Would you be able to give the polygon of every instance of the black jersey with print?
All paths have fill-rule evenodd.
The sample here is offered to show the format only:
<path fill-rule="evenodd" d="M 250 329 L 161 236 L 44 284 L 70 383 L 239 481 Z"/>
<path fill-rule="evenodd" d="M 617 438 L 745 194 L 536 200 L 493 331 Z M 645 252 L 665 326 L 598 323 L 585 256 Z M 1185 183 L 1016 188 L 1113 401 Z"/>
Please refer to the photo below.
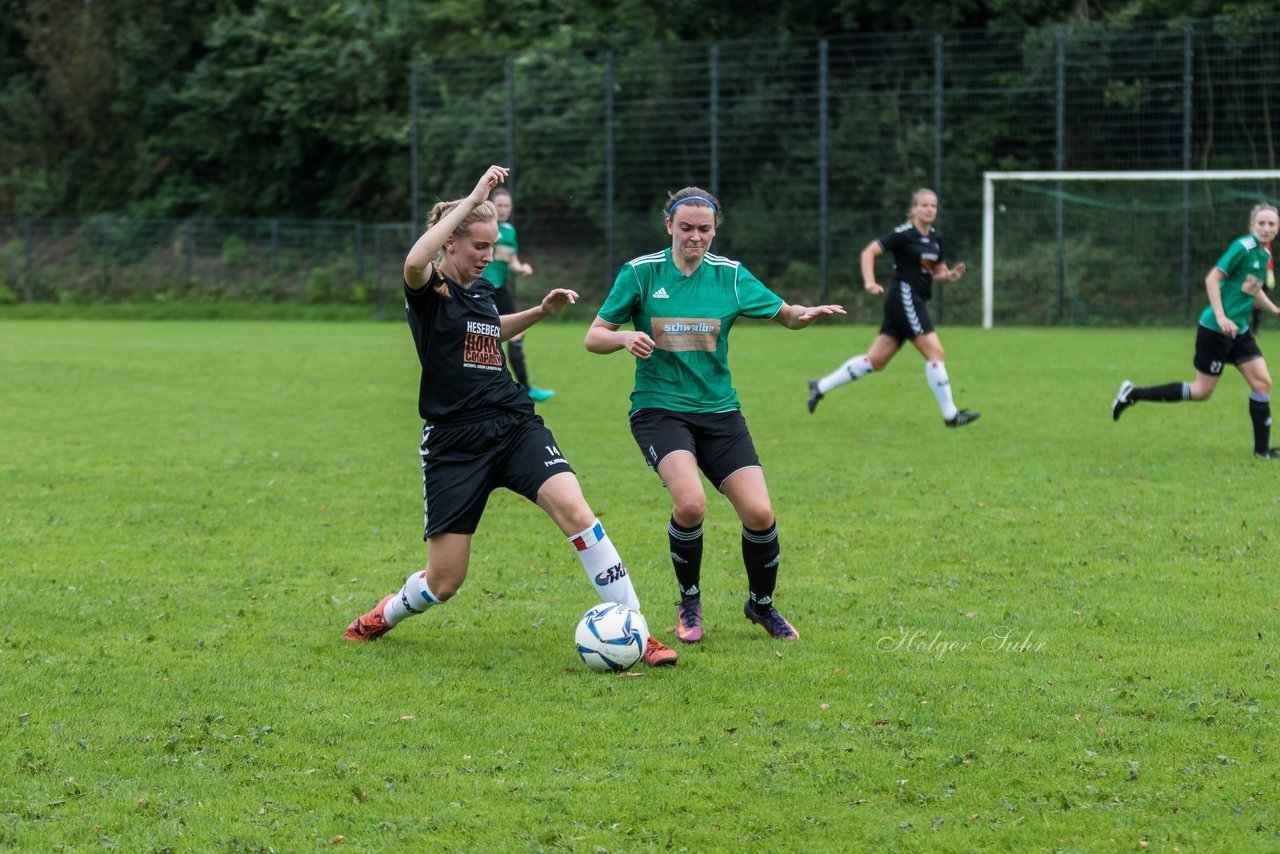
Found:
<path fill-rule="evenodd" d="M 428 424 L 468 423 L 488 419 L 504 411 L 533 412 L 533 405 L 527 394 L 512 378 L 506 367 L 501 341 L 500 320 L 493 298 L 494 288 L 487 280 L 479 279 L 464 287 L 433 269 L 431 277 L 420 290 L 412 290 L 405 284 L 406 312 L 422 368 L 419 396 L 419 414 Z M 433 289 L 442 282 L 447 286 L 449 297 L 442 297 Z"/>
<path fill-rule="evenodd" d="M 934 267 L 943 261 L 940 235 L 931 225 L 927 234 L 922 235 L 910 221 L 899 226 L 889 233 L 879 238 L 878 242 L 885 252 L 893 254 L 895 279 L 908 284 L 919 298 L 926 301 L 931 298 Z"/>

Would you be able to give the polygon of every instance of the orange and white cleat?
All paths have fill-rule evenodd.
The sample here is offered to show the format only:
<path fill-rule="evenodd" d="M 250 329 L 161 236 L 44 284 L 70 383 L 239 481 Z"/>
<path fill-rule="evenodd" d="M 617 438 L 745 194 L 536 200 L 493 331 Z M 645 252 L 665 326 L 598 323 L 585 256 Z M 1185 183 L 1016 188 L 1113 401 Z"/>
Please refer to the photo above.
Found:
<path fill-rule="evenodd" d="M 386 622 L 384 615 L 384 609 L 386 605 L 396 594 L 392 593 L 384 597 L 375 608 L 352 621 L 344 633 L 344 640 L 357 642 L 374 640 L 387 632 L 393 627 Z"/>
<path fill-rule="evenodd" d="M 641 656 L 649 667 L 676 666 L 678 659 L 677 652 L 663 644 L 651 635 L 647 640 L 645 650 Z"/>

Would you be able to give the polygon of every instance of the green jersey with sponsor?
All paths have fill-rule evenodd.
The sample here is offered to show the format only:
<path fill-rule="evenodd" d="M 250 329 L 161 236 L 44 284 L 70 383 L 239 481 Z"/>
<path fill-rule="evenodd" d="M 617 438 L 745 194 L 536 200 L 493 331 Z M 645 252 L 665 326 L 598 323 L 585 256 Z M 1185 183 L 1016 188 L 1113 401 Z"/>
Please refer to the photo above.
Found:
<path fill-rule="evenodd" d="M 509 259 L 513 254 L 518 255 L 518 247 L 515 228 L 508 222 L 498 223 L 499 235 L 498 239 L 494 245 L 494 260 L 485 268 L 484 277 L 496 288 L 502 288 L 507 284 L 509 269 Z"/>
<path fill-rule="evenodd" d="M 1214 266 L 1225 275 L 1220 284 L 1222 306 L 1227 317 L 1236 324 L 1240 332 L 1246 331 L 1251 310 L 1254 306 L 1255 296 L 1242 288 L 1250 277 L 1257 279 L 1260 286 L 1265 285 L 1267 274 L 1267 255 L 1254 236 L 1250 235 L 1235 240 Z M 1201 313 L 1198 324 L 1221 333 L 1211 305 Z"/>
<path fill-rule="evenodd" d="M 707 413 L 737 410 L 741 406 L 731 382 L 728 358 L 730 328 L 739 316 L 766 319 L 774 317 L 785 302 L 737 262 L 708 252 L 691 276 L 685 276 L 676 266 L 668 249 L 631 260 L 624 264 L 598 316 L 605 322 L 620 326 L 630 321 L 636 330 L 646 332 L 656 343 L 649 359 L 637 359 L 631 412 L 644 408 L 660 408 L 674 411 Z"/>

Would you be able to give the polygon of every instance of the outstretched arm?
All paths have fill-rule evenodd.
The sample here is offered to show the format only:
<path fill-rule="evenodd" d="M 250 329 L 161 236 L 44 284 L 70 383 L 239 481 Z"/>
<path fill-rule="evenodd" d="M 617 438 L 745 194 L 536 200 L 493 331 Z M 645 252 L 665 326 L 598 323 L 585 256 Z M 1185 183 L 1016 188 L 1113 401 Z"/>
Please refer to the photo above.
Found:
<path fill-rule="evenodd" d="M 1256 288 L 1255 299 L 1255 304 L 1274 315 L 1280 316 L 1280 307 L 1277 307 L 1270 299 L 1265 289 L 1260 286 Z M 1246 283 L 1246 291 L 1251 290 Z"/>
<path fill-rule="evenodd" d="M 875 276 L 875 258 L 885 253 L 878 240 L 872 240 L 862 251 L 860 257 L 860 265 L 865 289 L 872 294 L 881 294 L 884 290 L 882 286 L 877 283 Z"/>
<path fill-rule="evenodd" d="M 512 252 L 508 258 L 511 271 L 521 276 L 532 276 L 534 271 L 531 265 L 520 260 L 517 253 Z"/>
<path fill-rule="evenodd" d="M 405 282 L 411 290 L 419 290 L 430 277 L 434 259 L 448 239 L 474 209 L 486 200 L 490 191 L 506 179 L 509 169 L 494 164 L 485 172 L 469 195 L 462 200 L 439 221 L 420 236 L 408 253 L 404 265 Z"/>
<path fill-rule="evenodd" d="M 965 273 L 967 269 L 965 262 L 958 262 L 954 268 L 950 268 L 944 263 L 940 262 L 937 266 L 934 272 L 934 278 L 939 281 L 948 283 L 952 283 L 960 279 Z"/>
<path fill-rule="evenodd" d="M 846 314 L 845 309 L 839 305 L 822 305 L 809 307 L 784 303 L 781 309 L 774 316 L 772 320 L 789 329 L 801 329 L 810 325 L 823 315 Z"/>
<path fill-rule="evenodd" d="M 550 291 L 543 299 L 540 304 L 524 311 L 500 316 L 501 338 L 505 341 L 523 332 L 536 323 L 559 312 L 566 305 L 576 303 L 579 296 L 574 290 L 557 288 Z"/>
<path fill-rule="evenodd" d="M 618 325 L 609 323 L 597 316 L 588 331 L 583 344 L 589 352 L 600 354 L 608 354 L 624 349 L 637 358 L 646 359 L 653 353 L 655 343 L 647 334 L 638 331 L 620 330 Z"/>
<path fill-rule="evenodd" d="M 1205 281 L 1207 296 L 1217 323 L 1222 333 L 1233 339 L 1238 331 L 1238 326 L 1226 316 L 1222 303 L 1221 292 L 1221 284 L 1225 277 L 1225 272 L 1215 267 L 1207 274 Z"/>

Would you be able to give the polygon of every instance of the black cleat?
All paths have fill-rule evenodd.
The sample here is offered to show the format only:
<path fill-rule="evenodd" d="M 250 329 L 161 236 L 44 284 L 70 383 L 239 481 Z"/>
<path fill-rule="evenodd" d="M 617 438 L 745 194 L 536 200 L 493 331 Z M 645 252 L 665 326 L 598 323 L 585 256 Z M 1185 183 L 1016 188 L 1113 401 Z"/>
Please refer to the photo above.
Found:
<path fill-rule="evenodd" d="M 1254 450 L 1254 458 L 1265 459 L 1280 459 L 1280 448 L 1271 448 L 1264 451 Z"/>
<path fill-rule="evenodd" d="M 1123 411 L 1137 402 L 1129 397 L 1135 387 L 1133 383 L 1127 380 L 1122 383 L 1116 396 L 1111 406 L 1111 412 L 1113 421 L 1118 421 Z"/>
<path fill-rule="evenodd" d="M 819 402 L 824 396 L 819 389 L 817 380 L 809 380 L 808 407 L 808 411 L 813 415 Z"/>
<path fill-rule="evenodd" d="M 981 413 L 964 410 L 959 410 L 955 416 L 945 421 L 946 427 L 953 428 L 963 426 L 977 420 L 981 417 Z"/>

